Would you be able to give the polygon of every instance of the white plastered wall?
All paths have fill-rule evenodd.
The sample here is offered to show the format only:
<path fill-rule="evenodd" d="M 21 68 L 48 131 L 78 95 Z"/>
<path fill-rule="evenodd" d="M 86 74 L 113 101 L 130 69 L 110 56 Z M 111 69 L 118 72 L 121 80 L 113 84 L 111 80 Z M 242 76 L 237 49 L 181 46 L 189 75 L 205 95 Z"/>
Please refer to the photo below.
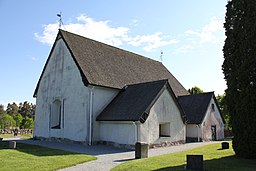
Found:
<path fill-rule="evenodd" d="M 119 144 L 123 144 L 134 145 L 136 141 L 137 136 L 135 135 L 138 134 L 134 131 L 138 131 L 136 129 L 136 126 L 132 123 L 134 122 L 128 122 L 117 121 L 113 122 L 109 121 L 101 121 L 100 123 L 99 132 L 100 140 L 108 142 L 114 142 Z"/>
<path fill-rule="evenodd" d="M 90 86 L 86 87 L 82 81 L 81 75 L 72 57 L 63 40 L 59 39 L 56 43 L 51 55 L 50 59 L 42 76 L 37 94 L 36 105 L 36 112 L 35 123 L 34 136 L 49 138 L 49 137 L 64 138 L 76 141 L 88 141 L 89 137 L 89 121 L 90 99 L 90 93 L 92 90 L 92 107 L 93 105 L 92 114 L 92 132 L 93 139 L 98 140 L 99 135 L 98 134 L 99 129 L 96 121 L 96 117 L 113 98 L 118 92 L 119 90 L 95 86 Z M 52 102 L 57 99 L 60 100 L 62 105 L 61 112 L 61 129 L 51 129 L 49 124 L 50 120 L 51 106 Z"/>
<path fill-rule="evenodd" d="M 212 140 L 212 134 L 211 127 L 212 125 L 216 125 L 216 136 L 217 140 L 221 140 L 224 139 L 224 124 L 222 120 L 221 116 L 218 109 L 217 108 L 216 104 L 213 98 L 212 98 L 210 102 L 207 111 L 207 115 L 206 113 L 204 120 L 203 118 L 202 127 L 202 135 L 204 140 Z M 213 112 L 211 105 L 214 104 L 214 110 Z"/>
<path fill-rule="evenodd" d="M 92 134 L 92 141 L 95 142 L 101 140 L 100 135 L 101 130 L 100 129 L 100 122 L 96 121 L 96 118 L 103 110 L 113 99 L 118 93 L 119 91 L 120 90 L 108 88 L 95 86 L 93 88 L 93 109 L 92 128 L 93 133 Z"/>
<path fill-rule="evenodd" d="M 186 127 L 186 137 L 193 138 L 202 138 L 202 131 L 201 124 L 198 125 L 194 124 L 187 124 Z"/>
<path fill-rule="evenodd" d="M 185 141 L 186 129 L 185 125 L 183 122 L 179 109 L 173 99 L 171 95 L 167 89 L 165 89 L 150 110 L 149 116 L 144 124 L 139 124 L 138 137 L 138 141 L 148 143 L 148 144 L 152 144 L 157 141 L 159 140 L 159 124 L 162 123 L 170 123 L 170 134 L 168 140 L 168 141 L 172 142 L 181 141 Z"/>

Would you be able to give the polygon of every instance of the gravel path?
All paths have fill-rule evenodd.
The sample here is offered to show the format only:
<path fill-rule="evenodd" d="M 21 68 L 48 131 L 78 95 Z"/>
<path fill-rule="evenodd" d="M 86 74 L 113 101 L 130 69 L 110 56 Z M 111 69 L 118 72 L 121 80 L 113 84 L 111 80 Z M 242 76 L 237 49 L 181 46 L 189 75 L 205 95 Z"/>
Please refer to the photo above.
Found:
<path fill-rule="evenodd" d="M 135 156 L 135 154 L 134 150 L 119 149 L 111 146 L 102 145 L 88 146 L 87 146 L 76 144 L 61 143 L 41 141 L 23 140 L 17 140 L 17 142 L 19 141 L 23 143 L 38 145 L 47 147 L 52 148 L 64 150 L 72 152 L 80 153 L 97 156 L 97 160 L 92 161 L 76 165 L 76 166 L 71 167 L 59 170 L 60 171 L 108 171 L 112 168 L 123 162 L 131 160 L 133 160 Z M 150 149 L 149 152 L 149 157 L 181 151 L 197 147 L 207 145 L 213 143 L 219 143 L 217 142 L 200 142 L 198 143 L 190 143 L 174 146 L 158 148 Z"/>

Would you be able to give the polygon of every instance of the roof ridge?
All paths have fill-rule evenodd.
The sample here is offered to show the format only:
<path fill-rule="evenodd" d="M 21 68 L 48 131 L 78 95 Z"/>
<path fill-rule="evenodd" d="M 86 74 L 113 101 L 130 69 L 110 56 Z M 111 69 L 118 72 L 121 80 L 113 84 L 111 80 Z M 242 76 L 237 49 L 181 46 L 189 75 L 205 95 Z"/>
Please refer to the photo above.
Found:
<path fill-rule="evenodd" d="M 180 97 L 184 97 L 191 96 L 189 97 L 193 96 L 196 96 L 210 94 L 214 94 L 214 91 L 209 91 L 211 92 L 206 92 L 194 94 L 187 95 L 177 96 Z"/>
<path fill-rule="evenodd" d="M 157 80 L 145 82 L 138 83 L 126 85 L 127 86 L 132 86 L 139 85 L 148 84 L 152 84 L 160 82 L 168 82 L 168 79 L 160 79 L 162 80 Z"/>
<path fill-rule="evenodd" d="M 65 30 L 59 29 L 60 32 L 65 32 L 65 33 L 74 35 L 79 37 L 83 39 L 88 39 L 88 40 L 96 42 L 112 48 L 118 49 L 119 50 L 124 51 L 128 53 L 132 54 L 136 56 L 142 57 L 142 59 L 146 59 L 159 63 L 163 65 L 162 62 L 156 60 L 146 56 L 144 56 L 141 54 L 135 53 L 125 49 L 122 49 L 118 47 L 111 45 L 108 44 L 94 39 L 87 37 L 84 36 L 76 33 L 70 32 Z"/>

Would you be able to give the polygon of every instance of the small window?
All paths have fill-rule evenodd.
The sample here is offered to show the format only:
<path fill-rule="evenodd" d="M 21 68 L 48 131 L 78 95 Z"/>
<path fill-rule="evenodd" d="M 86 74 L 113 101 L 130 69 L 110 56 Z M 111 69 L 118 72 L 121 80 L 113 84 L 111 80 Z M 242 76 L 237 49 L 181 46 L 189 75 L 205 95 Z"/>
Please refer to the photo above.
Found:
<path fill-rule="evenodd" d="M 170 137 L 170 123 L 162 123 L 160 124 L 159 125 L 159 137 Z"/>
<path fill-rule="evenodd" d="M 61 117 L 61 101 L 59 100 L 55 100 L 52 105 L 51 116 L 51 128 L 54 129 L 60 129 Z"/>
<path fill-rule="evenodd" d="M 213 104 L 211 104 L 212 111 L 215 111 L 215 105 Z"/>

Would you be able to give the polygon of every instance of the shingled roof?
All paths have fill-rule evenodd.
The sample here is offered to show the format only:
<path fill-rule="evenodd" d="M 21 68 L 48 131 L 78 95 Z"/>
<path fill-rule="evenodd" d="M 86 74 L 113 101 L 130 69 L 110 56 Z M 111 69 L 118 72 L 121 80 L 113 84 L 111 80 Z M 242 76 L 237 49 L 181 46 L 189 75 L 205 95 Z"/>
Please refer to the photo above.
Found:
<path fill-rule="evenodd" d="M 150 109 L 165 89 L 168 89 L 174 98 L 177 103 L 174 93 L 171 90 L 167 80 L 161 80 L 159 81 L 149 82 L 145 83 L 135 84 L 126 86 L 112 101 L 98 116 L 96 120 L 99 121 L 139 121 L 144 124 L 149 114 Z M 181 111 L 182 117 L 185 120 L 185 116 L 180 107 L 178 103 L 177 104 Z"/>
<path fill-rule="evenodd" d="M 163 64 L 157 61 L 144 57 L 140 55 L 117 48 L 109 45 L 68 32 L 60 29 L 56 40 L 60 38 L 63 39 L 71 54 L 80 71 L 83 81 L 85 85 L 94 85 L 108 87 L 112 88 L 121 89 L 126 85 L 160 80 L 167 79 L 172 89 L 176 96 L 186 95 L 190 94 L 187 91 L 179 82 L 166 68 Z M 40 77 L 37 87 L 35 91 L 34 96 L 36 96 L 39 84 L 41 78 Z"/>
<path fill-rule="evenodd" d="M 214 92 L 207 92 L 209 93 L 204 93 L 192 95 L 189 95 L 178 97 L 178 101 L 182 108 L 186 116 L 188 125 L 189 124 L 201 124 L 204 118 L 208 107 L 211 99 L 214 98 L 216 104 L 219 111 L 220 111 L 218 106 L 217 101 L 215 97 Z M 221 113 L 220 112 L 223 122 L 225 122 L 223 117 Z"/>

